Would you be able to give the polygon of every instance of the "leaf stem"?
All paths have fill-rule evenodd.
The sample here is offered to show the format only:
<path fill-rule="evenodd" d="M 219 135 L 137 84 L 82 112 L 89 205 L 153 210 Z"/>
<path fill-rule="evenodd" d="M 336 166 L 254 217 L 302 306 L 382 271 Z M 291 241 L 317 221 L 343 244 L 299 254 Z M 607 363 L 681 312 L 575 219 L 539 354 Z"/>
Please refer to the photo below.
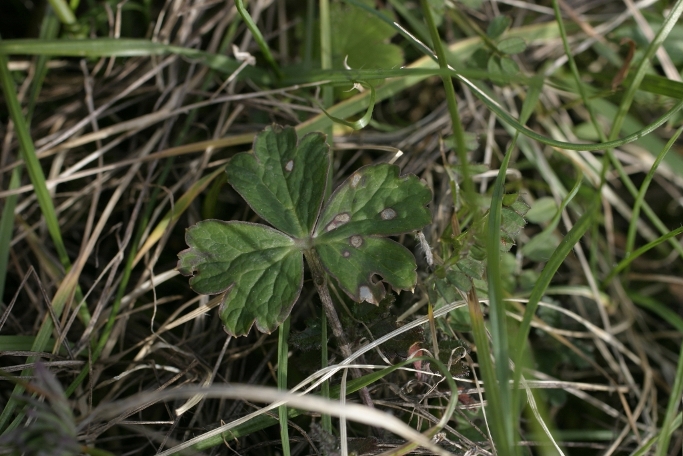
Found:
<path fill-rule="evenodd" d="M 341 322 L 334 306 L 327 284 L 327 275 L 324 270 L 317 253 L 313 250 L 305 250 L 304 254 L 312 274 L 314 284 L 323 305 L 324 310 L 333 333 L 338 342 L 342 355 L 346 358 L 350 358 L 352 354 L 351 346 L 346 337 L 342 327 Z M 374 407 L 371 397 L 367 388 L 362 388 L 359 393 L 365 405 L 370 407 Z M 354 378 L 360 378 L 361 374 L 360 370 L 356 368 L 352 368 L 351 373 Z"/>

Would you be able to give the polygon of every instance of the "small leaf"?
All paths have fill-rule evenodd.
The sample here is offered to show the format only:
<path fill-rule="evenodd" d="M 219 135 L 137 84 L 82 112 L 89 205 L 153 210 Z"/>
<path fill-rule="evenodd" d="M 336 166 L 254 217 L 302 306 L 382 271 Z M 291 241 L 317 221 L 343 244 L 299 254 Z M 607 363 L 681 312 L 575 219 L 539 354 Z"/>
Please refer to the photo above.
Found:
<path fill-rule="evenodd" d="M 242 196 L 257 214 L 276 228 L 294 237 L 301 238 L 308 236 L 317 218 L 322 201 L 330 161 L 329 148 L 325 142 L 325 136 L 319 133 L 312 133 L 305 136 L 298 142 L 296 131 L 291 127 L 274 126 L 267 128 L 257 136 L 254 142 L 253 153 L 244 152 L 236 155 L 232 158 L 226 170 L 229 182 Z"/>
<path fill-rule="evenodd" d="M 288 316 L 300 292 L 303 281 L 303 256 L 292 238 L 267 226 L 243 222 L 225 222 L 217 220 L 205 220 L 189 228 L 186 233 L 186 242 L 191 247 L 179 254 L 178 269 L 183 275 L 193 275 L 189 283 L 195 291 L 202 294 L 216 294 L 227 292 L 221 306 L 220 315 L 228 333 L 235 336 L 246 335 L 254 323 L 261 332 L 272 332 Z"/>
<path fill-rule="evenodd" d="M 519 73 L 519 67 L 515 61 L 508 57 L 502 57 L 500 62 L 503 73 L 509 76 L 514 76 Z"/>
<path fill-rule="evenodd" d="M 496 79 L 503 74 L 502 69 L 500 65 L 500 58 L 496 56 L 492 55 L 489 59 L 487 65 L 487 70 L 491 79 Z"/>
<path fill-rule="evenodd" d="M 462 272 L 453 270 L 448 270 L 446 277 L 448 283 L 462 291 L 466 293 L 470 291 L 472 284 L 470 280 L 467 275 Z"/>
<path fill-rule="evenodd" d="M 483 279 L 484 269 L 485 271 L 485 265 L 483 262 L 475 260 L 469 257 L 465 257 L 459 261 L 456 265 L 461 271 L 471 278 L 478 279 Z"/>
<path fill-rule="evenodd" d="M 516 237 L 520 230 L 525 226 L 526 222 L 523 216 L 512 210 L 510 208 L 504 207 L 501 212 L 501 230 L 506 233 L 513 237 Z"/>
<path fill-rule="evenodd" d="M 557 205 L 555 201 L 552 197 L 543 197 L 537 199 L 527 213 L 526 217 L 529 222 L 539 224 L 548 221 L 553 218 L 557 211 Z"/>
<path fill-rule="evenodd" d="M 543 231 L 529 240 L 521 249 L 521 253 L 530 260 L 535 261 L 547 261 L 555 250 L 559 244 L 559 241 L 552 231 Z"/>
<path fill-rule="evenodd" d="M 512 20 L 506 16 L 497 16 L 488 24 L 486 35 L 487 33 L 488 37 L 494 40 L 500 37 L 511 24 Z"/>
<path fill-rule="evenodd" d="M 518 199 L 519 195 L 518 193 L 511 193 L 509 194 L 504 194 L 502 200 L 502 205 L 505 206 L 511 206 Z"/>
<path fill-rule="evenodd" d="M 500 52 L 506 54 L 515 54 L 523 52 L 527 46 L 525 40 L 519 37 L 514 37 L 505 39 L 498 43 L 497 47 Z"/>
<path fill-rule="evenodd" d="M 528 212 L 529 208 L 525 201 L 520 198 L 519 198 L 508 207 L 513 210 L 519 215 L 523 217 Z"/>

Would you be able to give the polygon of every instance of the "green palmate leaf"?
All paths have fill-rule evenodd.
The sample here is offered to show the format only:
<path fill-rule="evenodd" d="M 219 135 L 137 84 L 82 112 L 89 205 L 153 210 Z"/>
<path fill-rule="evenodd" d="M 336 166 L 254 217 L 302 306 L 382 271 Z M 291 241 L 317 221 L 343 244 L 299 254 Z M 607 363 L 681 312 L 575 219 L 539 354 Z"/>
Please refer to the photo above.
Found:
<path fill-rule="evenodd" d="M 206 220 L 188 229 L 186 235 L 186 241 L 191 248 L 179 253 L 178 270 L 185 275 L 196 274 L 190 280 L 191 287 L 200 294 L 215 294 L 227 292 L 220 309 L 221 317 L 231 335 L 246 335 L 254 323 L 261 332 L 270 332 L 285 320 L 301 290 L 303 279 L 303 258 L 293 239 L 267 226 L 243 222 L 225 222 L 217 220 Z"/>
<path fill-rule="evenodd" d="M 179 254 L 178 270 L 184 275 L 194 275 L 189 281 L 194 290 L 203 294 L 225 293 L 220 313 L 228 334 L 245 335 L 254 323 L 260 331 L 271 332 L 287 318 L 300 292 L 303 279 L 303 254 L 307 252 L 319 259 L 324 268 L 354 300 L 377 304 L 387 294 L 381 279 L 399 290 L 413 289 L 416 282 L 416 262 L 411 252 L 397 242 L 381 237 L 401 234 L 420 229 L 432 220 L 426 206 L 431 198 L 431 190 L 414 175 L 400 176 L 398 166 L 383 164 L 363 167 L 350 176 L 332 195 L 326 206 L 320 207 L 327 184 L 330 156 L 324 135 L 317 133 L 306 135 L 299 142 L 293 128 L 272 126 L 257 136 L 252 153 L 240 153 L 233 157 L 226 169 L 229 183 L 241 194 L 254 211 L 275 228 L 245 222 L 206 220 L 188 229 L 186 239 L 190 248 Z"/>

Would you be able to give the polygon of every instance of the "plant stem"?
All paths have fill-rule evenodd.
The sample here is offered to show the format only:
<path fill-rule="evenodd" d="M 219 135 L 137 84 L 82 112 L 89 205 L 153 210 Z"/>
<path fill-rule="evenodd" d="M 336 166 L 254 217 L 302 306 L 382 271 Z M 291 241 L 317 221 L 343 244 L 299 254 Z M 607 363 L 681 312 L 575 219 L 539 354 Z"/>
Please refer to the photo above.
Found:
<path fill-rule="evenodd" d="M 312 274 L 314 283 L 333 333 L 339 344 L 343 357 L 348 358 L 352 356 L 351 346 L 345 335 L 338 315 L 328 289 L 327 282 L 327 276 L 317 255 L 314 250 L 305 250 L 304 254 Z M 359 393 L 365 405 L 370 407 L 374 407 L 371 397 L 367 388 L 362 388 Z M 354 378 L 361 378 L 360 370 L 356 368 L 352 368 L 351 373 Z"/>

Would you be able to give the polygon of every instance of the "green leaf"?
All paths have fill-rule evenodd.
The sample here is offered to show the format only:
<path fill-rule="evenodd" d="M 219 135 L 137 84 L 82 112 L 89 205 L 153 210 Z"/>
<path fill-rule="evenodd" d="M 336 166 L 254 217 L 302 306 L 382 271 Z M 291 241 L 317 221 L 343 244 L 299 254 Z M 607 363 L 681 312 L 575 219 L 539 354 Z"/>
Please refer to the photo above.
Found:
<path fill-rule="evenodd" d="M 272 126 L 267 128 L 257 136 L 254 142 L 253 153 L 241 153 L 234 156 L 226 170 L 229 182 L 242 196 L 257 214 L 277 228 L 294 237 L 303 238 L 311 231 L 319 212 L 327 179 L 330 157 L 324 134 L 312 133 L 304 136 L 298 144 L 296 131 L 291 127 Z"/>
<path fill-rule="evenodd" d="M 523 52 L 527 46 L 525 40 L 519 37 L 514 37 L 503 40 L 498 43 L 497 47 L 500 52 L 506 54 L 515 54 Z"/>
<path fill-rule="evenodd" d="M 547 261 L 560 243 L 560 241 L 552 231 L 543 231 L 529 240 L 521 249 L 521 253 L 527 258 L 533 261 Z"/>
<path fill-rule="evenodd" d="M 519 73 L 519 67 L 515 61 L 508 57 L 502 57 L 500 61 L 502 72 L 509 76 L 513 76 Z"/>
<path fill-rule="evenodd" d="M 487 32 L 488 37 L 495 40 L 500 37 L 511 24 L 512 20 L 506 16 L 496 16 L 489 24 L 487 28 Z"/>
<path fill-rule="evenodd" d="M 379 275 L 396 289 L 403 290 L 412 289 L 416 280 L 416 266 L 413 254 L 396 242 L 375 237 L 401 234 L 421 229 L 432 220 L 426 205 L 431 199 L 431 190 L 414 175 L 399 177 L 399 169 L 396 165 L 381 164 L 361 168 L 348 178 L 332 195 L 319 220 L 314 233 L 314 245 L 327 272 L 336 278 L 344 291 L 356 301 L 366 301 L 377 304 L 385 295 L 383 284 L 372 279 L 375 274 Z"/>
<path fill-rule="evenodd" d="M 353 69 L 375 69 L 400 67 L 403 63 L 403 52 L 399 46 L 388 42 L 396 33 L 396 29 L 360 8 L 338 2 L 331 5 L 330 9 L 331 27 L 332 31 L 333 67 L 339 69 L 344 68 L 344 61 Z"/>
<path fill-rule="evenodd" d="M 543 197 L 537 199 L 527 213 L 525 218 L 532 223 L 541 223 L 546 222 L 553 218 L 557 211 L 557 204 L 553 197 Z"/>
<path fill-rule="evenodd" d="M 399 177 L 398 165 L 380 164 L 360 168 L 340 185 L 331 196 L 318 221 L 314 234 L 319 243 L 327 243 L 331 241 L 350 237 L 356 234 L 389 236 L 403 234 L 420 229 L 432 221 L 429 210 L 425 207 L 431 199 L 431 192 L 425 183 L 414 175 Z"/>
<path fill-rule="evenodd" d="M 319 243 L 316 248 L 322 263 L 328 273 L 336 278 L 340 286 L 352 299 L 377 304 L 384 298 L 386 291 L 382 283 L 373 277 L 379 275 L 394 288 L 400 290 L 408 290 L 414 287 L 417 277 L 415 260 L 411 252 L 401 245 L 388 239 L 354 235 L 346 239 L 332 239 L 324 243 Z"/>
<path fill-rule="evenodd" d="M 195 291 L 202 294 L 219 294 L 227 291 L 221 306 L 220 315 L 229 334 L 237 336 L 247 334 L 254 323 L 261 332 L 272 332 L 288 316 L 294 303 L 298 297 L 303 283 L 303 257 L 292 238 L 267 226 L 244 222 L 227 222 L 216 220 L 205 220 L 189 228 L 186 233 L 186 241 L 190 248 L 179 254 L 178 271 L 184 275 L 193 275 L 189 283 Z"/>
<path fill-rule="evenodd" d="M 271 332 L 286 319 L 302 288 L 304 253 L 318 257 L 323 267 L 355 301 L 378 304 L 387 293 L 381 279 L 397 290 L 413 289 L 417 279 L 415 260 L 411 252 L 397 242 L 382 237 L 397 235 L 421 229 L 432 220 L 427 205 L 431 199 L 431 190 L 414 175 L 400 176 L 396 165 L 383 164 L 361 167 L 334 191 L 325 207 L 320 208 L 327 184 L 330 157 L 324 134 L 312 133 L 298 141 L 295 129 L 273 126 L 258 135 L 254 143 L 254 152 L 236 154 L 226 167 L 227 179 L 258 215 L 272 224 L 274 228 L 246 222 L 206 220 L 188 229 L 185 239 L 190 248 L 179 254 L 178 270 L 185 275 L 193 275 L 189 283 L 197 293 L 214 294 L 226 292 L 220 311 L 227 332 L 232 335 L 245 335 L 254 323 L 261 332 Z"/>

